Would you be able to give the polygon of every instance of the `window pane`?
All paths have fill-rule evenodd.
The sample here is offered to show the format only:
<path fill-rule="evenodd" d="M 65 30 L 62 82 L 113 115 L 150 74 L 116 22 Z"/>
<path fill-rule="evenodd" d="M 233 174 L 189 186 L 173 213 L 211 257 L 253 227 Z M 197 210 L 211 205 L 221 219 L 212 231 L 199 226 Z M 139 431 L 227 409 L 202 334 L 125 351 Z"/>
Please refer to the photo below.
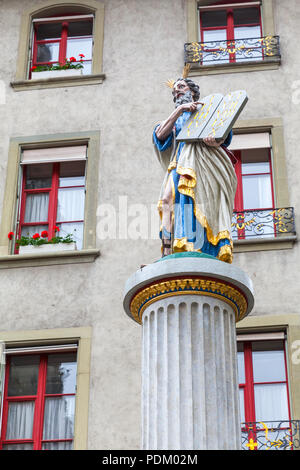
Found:
<path fill-rule="evenodd" d="M 33 422 L 34 410 L 35 403 L 32 401 L 26 401 L 24 402 L 15 402 L 9 403 L 8 413 L 8 417 L 6 433 L 6 439 L 31 439 L 32 437 Z"/>
<path fill-rule="evenodd" d="M 84 188 L 79 187 L 77 188 L 73 188 L 59 189 L 58 192 L 57 222 L 70 221 L 79 221 L 84 219 L 84 206 L 85 192 Z"/>
<path fill-rule="evenodd" d="M 42 443 L 42 450 L 72 450 L 73 448 L 73 443 L 72 441 L 68 441 L 64 442 L 48 442 Z"/>
<path fill-rule="evenodd" d="M 44 62 L 58 62 L 59 56 L 59 42 L 54 42 L 52 43 L 42 44 L 38 44 L 37 49 L 37 63 Z"/>
<path fill-rule="evenodd" d="M 253 7 L 251 8 L 238 8 L 233 10 L 234 24 L 237 25 L 243 24 L 260 23 L 260 19 L 259 8 Z"/>
<path fill-rule="evenodd" d="M 253 351 L 252 353 L 254 382 L 264 382 L 285 381 L 286 379 L 285 367 L 284 352 L 283 350 L 279 350 L 275 351 Z"/>
<path fill-rule="evenodd" d="M 243 39 L 260 38 L 261 36 L 261 31 L 260 26 L 247 26 L 243 27 L 238 27 L 234 28 L 234 35 L 235 39 Z M 245 47 L 252 47 L 258 47 L 259 43 L 255 41 L 254 41 L 247 43 L 247 41 L 245 41 Z M 257 48 L 260 52 L 261 54 L 261 48 Z"/>
<path fill-rule="evenodd" d="M 27 189 L 50 188 L 52 183 L 52 164 L 41 164 L 33 165 L 35 164 L 26 166 L 26 184 L 25 188 Z"/>
<path fill-rule="evenodd" d="M 211 30 L 205 31 L 203 32 L 203 36 L 204 42 L 208 42 L 213 41 L 213 42 L 218 41 L 226 41 L 226 30 L 221 29 L 219 30 Z M 209 48 L 217 49 L 219 45 L 213 44 L 205 44 L 205 51 Z M 227 47 L 227 43 L 223 44 L 222 43 L 222 47 Z"/>
<path fill-rule="evenodd" d="M 68 37 L 81 36 L 86 36 L 90 35 L 91 36 L 93 32 L 93 25 L 92 21 L 77 21 L 75 22 L 70 22 L 68 28 Z"/>
<path fill-rule="evenodd" d="M 49 194 L 47 193 L 41 193 L 37 194 L 27 194 L 26 199 L 26 204 L 24 221 L 25 223 L 36 222 L 43 222 L 48 220 L 48 216 Z"/>
<path fill-rule="evenodd" d="M 269 162 L 256 162 L 254 163 L 242 163 L 242 173 L 243 175 L 247 174 L 260 173 L 270 173 L 270 166 Z"/>
<path fill-rule="evenodd" d="M 212 27 L 223 26 L 227 26 L 227 14 L 226 10 L 219 10 L 215 11 L 211 11 L 203 12 L 201 14 L 202 27 Z"/>
<path fill-rule="evenodd" d="M 238 367 L 238 379 L 240 384 L 246 383 L 245 382 L 245 373 L 244 358 L 244 354 L 243 352 L 239 352 L 237 353 Z"/>
<path fill-rule="evenodd" d="M 37 391 L 39 364 L 40 359 L 38 355 L 26 355 L 28 356 L 16 357 L 11 357 L 10 362 L 9 378 L 8 389 L 8 396 L 21 396 L 36 395 Z"/>
<path fill-rule="evenodd" d="M 245 414 L 244 409 L 245 411 L 244 404 L 244 390 L 245 389 L 241 388 L 239 390 L 239 395 L 240 411 L 241 423 L 245 422 Z"/>
<path fill-rule="evenodd" d="M 59 224 L 60 231 L 59 234 L 63 237 L 69 234 L 71 234 L 73 239 L 75 240 L 77 249 L 82 249 L 83 239 L 83 222 L 79 223 L 65 223 Z"/>
<path fill-rule="evenodd" d="M 21 235 L 27 237 L 32 237 L 35 233 L 39 233 L 41 236 L 41 232 L 45 230 L 47 231 L 48 229 L 48 225 L 37 225 L 33 226 L 23 226 L 22 228 Z"/>
<path fill-rule="evenodd" d="M 47 397 L 45 400 L 44 425 L 43 428 L 43 439 L 56 439 L 73 438 L 74 424 L 75 400 L 75 396 L 65 396 L 63 397 Z"/>
<path fill-rule="evenodd" d="M 79 60 L 80 59 L 79 54 L 82 54 L 86 57 L 82 58 L 87 60 L 92 58 L 92 48 L 93 42 L 92 38 L 76 38 L 72 39 L 68 39 L 67 42 L 67 58 L 74 57 Z"/>
<path fill-rule="evenodd" d="M 62 24 L 60 23 L 48 23 L 46 24 L 41 24 L 37 26 L 36 39 L 38 40 L 42 40 L 59 39 L 61 36 L 62 28 Z"/>
<path fill-rule="evenodd" d="M 5 444 L 2 446 L 2 450 L 33 450 L 33 444 L 27 443 L 21 443 L 19 444 Z"/>
<path fill-rule="evenodd" d="M 83 74 L 92 74 L 92 61 L 84 61 L 83 63 L 82 61 L 83 69 L 81 69 Z"/>
<path fill-rule="evenodd" d="M 76 352 L 71 354 L 56 354 L 48 356 L 47 374 L 46 387 L 46 394 L 55 394 L 60 393 L 64 394 L 71 393 L 75 393 L 76 389 L 76 372 L 77 368 L 76 359 Z"/>
<path fill-rule="evenodd" d="M 81 186 L 85 184 L 85 164 L 84 160 L 79 162 L 65 162 L 60 164 L 59 187 L 73 186 Z"/>
<path fill-rule="evenodd" d="M 287 389 L 285 384 L 270 384 L 266 385 L 254 385 L 255 403 L 255 411 L 256 421 L 272 421 L 289 420 L 288 406 L 287 395 Z"/>
<path fill-rule="evenodd" d="M 253 175 L 254 176 L 243 176 L 242 180 L 243 188 L 243 195 L 244 209 L 250 209 L 271 208 L 273 204 L 272 200 L 271 181 L 269 175 L 261 175 L 257 176 Z"/>

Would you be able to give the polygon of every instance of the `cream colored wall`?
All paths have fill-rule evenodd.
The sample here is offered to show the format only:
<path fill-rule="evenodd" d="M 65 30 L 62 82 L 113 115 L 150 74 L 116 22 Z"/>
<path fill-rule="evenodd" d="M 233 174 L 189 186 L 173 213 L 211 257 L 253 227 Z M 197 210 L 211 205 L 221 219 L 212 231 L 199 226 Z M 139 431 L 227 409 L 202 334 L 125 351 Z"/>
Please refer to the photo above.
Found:
<path fill-rule="evenodd" d="M 183 63 L 183 45 L 187 38 L 187 22 L 186 1 L 179 0 L 105 0 L 103 68 L 106 78 L 102 84 L 96 85 L 15 92 L 9 84 L 15 77 L 21 15 L 24 8 L 41 4 L 41 0 L 3 0 L 0 9 L 0 28 L 1 64 L 0 79 L 4 80 L 6 89 L 6 104 L 0 104 L 0 200 L 2 205 L 10 137 L 26 136 L 100 130 L 100 157 L 98 199 L 99 204 L 113 202 L 118 209 L 118 196 L 128 196 L 128 203 L 156 204 L 163 175 L 155 159 L 151 144 L 151 135 L 154 124 L 173 110 L 170 90 L 162 84 L 169 78 L 180 76 Z M 122 304 L 123 287 L 126 280 L 142 263 L 151 263 L 160 256 L 160 243 L 154 240 L 96 240 L 102 255 L 93 263 L 0 270 L 2 306 L 0 313 L 1 330 L 19 330 L 92 326 L 92 350 L 88 440 L 90 449 L 139 449 L 140 435 L 140 351 L 141 329 L 124 315 Z M 281 37 L 282 65 L 278 70 L 231 74 L 194 78 L 200 85 L 202 95 L 242 88 L 247 89 L 249 100 L 242 119 L 282 117 L 283 121 L 291 205 L 295 207 L 298 228 L 300 215 L 299 190 L 300 169 L 298 145 L 299 105 L 292 103 L 293 83 L 299 79 L 300 58 L 295 47 L 299 38 L 300 6 L 298 0 L 276 0 L 274 4 L 276 32 Z M 247 271 L 254 283 L 257 301 L 252 315 L 298 314 L 300 302 L 298 267 L 300 263 L 299 247 L 297 243 L 289 250 L 236 254 L 234 263 Z"/>

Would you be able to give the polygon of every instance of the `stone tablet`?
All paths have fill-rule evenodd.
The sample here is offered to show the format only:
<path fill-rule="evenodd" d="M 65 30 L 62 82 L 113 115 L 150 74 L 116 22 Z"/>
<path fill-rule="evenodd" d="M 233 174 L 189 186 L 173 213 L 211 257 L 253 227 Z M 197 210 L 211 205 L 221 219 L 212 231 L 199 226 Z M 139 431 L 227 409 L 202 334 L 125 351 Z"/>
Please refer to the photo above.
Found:
<path fill-rule="evenodd" d="M 213 136 L 218 141 L 225 140 L 227 136 L 244 107 L 248 100 L 247 94 L 243 89 L 229 93 L 224 96 L 220 94 L 214 94 L 206 97 L 201 101 L 205 104 L 198 106 L 197 111 L 194 112 L 181 130 L 176 139 L 179 142 L 183 141 L 188 142 L 200 141 L 209 136 Z"/>

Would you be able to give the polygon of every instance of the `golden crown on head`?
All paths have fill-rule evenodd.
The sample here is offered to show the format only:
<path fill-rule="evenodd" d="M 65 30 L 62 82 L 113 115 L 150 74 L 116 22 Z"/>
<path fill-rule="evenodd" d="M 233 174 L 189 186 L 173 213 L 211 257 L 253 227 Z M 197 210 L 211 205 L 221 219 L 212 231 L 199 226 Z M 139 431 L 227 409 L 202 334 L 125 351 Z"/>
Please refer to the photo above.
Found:
<path fill-rule="evenodd" d="M 190 70 L 191 65 L 190 64 L 186 64 L 183 69 L 182 76 L 183 79 L 187 78 Z M 175 82 L 175 80 L 171 79 L 170 79 L 165 82 L 165 85 L 172 89 L 173 89 Z"/>

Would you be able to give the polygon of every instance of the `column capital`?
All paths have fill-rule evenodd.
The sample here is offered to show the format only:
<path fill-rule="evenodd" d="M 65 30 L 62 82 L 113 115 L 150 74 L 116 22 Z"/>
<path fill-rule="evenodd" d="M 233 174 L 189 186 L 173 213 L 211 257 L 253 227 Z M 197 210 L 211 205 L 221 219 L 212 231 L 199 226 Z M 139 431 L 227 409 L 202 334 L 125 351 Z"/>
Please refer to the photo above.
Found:
<path fill-rule="evenodd" d="M 129 278 L 125 286 L 124 301 L 124 310 L 132 319 L 141 324 L 144 310 L 151 304 L 164 298 L 189 294 L 214 297 L 224 301 L 234 309 L 236 323 L 248 315 L 252 309 L 254 304 L 253 288 L 252 283 L 247 274 L 235 266 L 225 263 L 205 254 L 194 252 L 189 253 L 179 253 L 165 257 L 152 264 L 140 269 Z"/>

